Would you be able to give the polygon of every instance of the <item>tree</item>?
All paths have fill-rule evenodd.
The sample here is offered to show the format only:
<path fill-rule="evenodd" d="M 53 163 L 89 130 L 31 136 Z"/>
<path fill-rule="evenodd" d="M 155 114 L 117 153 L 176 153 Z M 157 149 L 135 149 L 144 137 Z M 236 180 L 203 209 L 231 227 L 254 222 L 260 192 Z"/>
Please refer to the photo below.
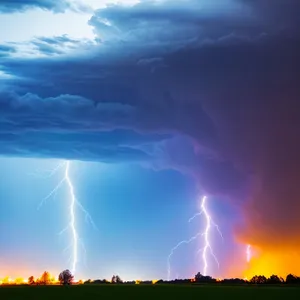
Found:
<path fill-rule="evenodd" d="M 203 278 L 203 276 L 199 271 L 195 276 L 195 280 L 196 282 L 200 282 Z"/>
<path fill-rule="evenodd" d="M 84 281 L 84 284 L 91 284 L 92 280 L 91 282 L 91 279 L 87 279 L 89 280 Z"/>
<path fill-rule="evenodd" d="M 287 275 L 286 279 L 286 283 L 289 284 L 299 284 L 300 282 L 300 277 L 298 277 L 292 274 L 288 274 L 290 275 Z"/>
<path fill-rule="evenodd" d="M 259 284 L 263 284 L 267 283 L 267 278 L 264 276 L 259 275 L 258 277 L 257 275 L 253 277 L 252 278 L 250 281 L 250 283 Z"/>
<path fill-rule="evenodd" d="M 114 274 L 111 280 L 111 283 L 116 283 L 116 276 Z"/>
<path fill-rule="evenodd" d="M 267 281 L 268 283 L 273 284 L 278 284 L 283 282 L 283 279 L 279 277 L 276 275 L 272 275 Z"/>
<path fill-rule="evenodd" d="M 72 284 L 74 277 L 68 269 L 63 271 L 62 271 L 59 275 L 58 279 L 60 283 L 64 285 L 68 285 Z"/>
<path fill-rule="evenodd" d="M 216 282 L 216 279 L 215 279 L 210 276 L 206 276 L 202 275 L 199 271 L 195 276 L 194 278 L 194 282 L 202 282 L 209 283 Z"/>
<path fill-rule="evenodd" d="M 28 283 L 29 285 L 33 285 L 35 282 L 34 276 L 30 276 L 28 279 Z"/>
<path fill-rule="evenodd" d="M 51 279 L 50 273 L 46 271 L 42 274 L 42 275 L 40 279 L 40 283 L 46 285 L 50 283 Z"/>
<path fill-rule="evenodd" d="M 116 281 L 116 283 L 123 283 L 123 282 L 119 276 L 120 275 L 116 275 L 115 279 Z"/>
<path fill-rule="evenodd" d="M 244 284 L 245 282 L 245 280 L 237 278 L 232 278 L 230 279 L 224 279 L 220 282 L 222 283 L 227 284 Z"/>

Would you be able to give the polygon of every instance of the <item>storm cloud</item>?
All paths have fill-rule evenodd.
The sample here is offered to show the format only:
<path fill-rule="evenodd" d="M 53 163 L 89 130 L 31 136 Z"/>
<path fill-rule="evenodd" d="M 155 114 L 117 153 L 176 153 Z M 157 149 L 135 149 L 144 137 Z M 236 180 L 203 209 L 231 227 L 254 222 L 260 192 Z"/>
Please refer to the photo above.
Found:
<path fill-rule="evenodd" d="M 57 12 L 63 12 L 67 9 L 71 8 L 71 5 L 69 1 L 61 0 L 63 1 L 47 0 L 1 0 L 0 5 L 0 12 L 3 13 L 8 13 L 21 12 L 29 9 L 36 8 Z"/>
<path fill-rule="evenodd" d="M 0 101 L 1 155 L 24 155 L 31 152 L 37 155 L 82 159 L 86 154 L 92 160 L 105 160 L 115 152 L 104 151 L 101 145 L 116 130 L 128 130 L 138 132 L 139 137 L 144 136 L 143 144 L 137 144 L 136 139 L 128 138 L 126 150 L 118 140 L 113 145 L 119 162 L 122 158 L 144 161 L 151 159 L 158 168 L 171 167 L 195 174 L 203 188 L 213 194 L 223 194 L 238 199 L 244 203 L 247 226 L 237 230 L 238 238 L 266 248 L 274 247 L 285 241 L 291 245 L 300 243 L 294 236 L 299 225 L 300 194 L 297 188 L 300 166 L 299 158 L 300 148 L 299 70 L 300 66 L 299 20 L 298 15 L 300 8 L 297 0 L 257 1 L 238 0 L 216 1 L 189 1 L 142 2 L 132 7 L 115 5 L 96 11 L 89 22 L 97 36 L 97 43 L 91 46 L 88 54 L 54 59 L 31 59 L 11 58 L 1 59 L 2 70 L 15 76 L 4 81 Z M 46 44 L 56 44 L 57 40 L 48 40 Z M 150 138 L 154 134 L 157 138 Z"/>

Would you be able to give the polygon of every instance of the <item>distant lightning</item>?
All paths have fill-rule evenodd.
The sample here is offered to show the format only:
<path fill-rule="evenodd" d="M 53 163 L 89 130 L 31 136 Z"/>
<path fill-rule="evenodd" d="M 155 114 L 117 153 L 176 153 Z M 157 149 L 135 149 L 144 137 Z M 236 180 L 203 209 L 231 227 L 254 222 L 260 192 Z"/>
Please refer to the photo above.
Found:
<path fill-rule="evenodd" d="M 197 239 L 201 236 L 202 237 L 204 237 L 204 247 L 196 252 L 198 253 L 202 253 L 203 267 L 203 275 L 206 276 L 208 267 L 207 252 L 209 251 L 211 255 L 214 259 L 219 268 L 219 263 L 217 258 L 214 253 L 209 240 L 209 235 L 211 228 L 212 224 L 215 227 L 222 238 L 223 240 L 223 236 L 217 224 L 214 223 L 206 207 L 206 202 L 207 198 L 205 195 L 202 199 L 201 204 L 201 210 L 189 219 L 189 222 L 191 222 L 197 217 L 204 215 L 205 217 L 206 224 L 204 232 L 199 232 L 188 240 L 183 240 L 177 244 L 174 248 L 172 248 L 170 253 L 168 257 L 168 280 L 170 280 L 171 272 L 171 259 L 174 253 L 180 246 L 184 244 L 188 244 Z"/>
<path fill-rule="evenodd" d="M 251 245 L 249 244 L 247 246 L 246 253 L 246 257 L 248 264 L 250 262 L 251 258 Z"/>
<path fill-rule="evenodd" d="M 70 229 L 72 242 L 64 251 L 66 251 L 72 248 L 72 255 L 70 256 L 71 266 L 71 273 L 75 274 L 78 261 L 78 245 L 80 244 L 85 254 L 86 252 L 83 242 L 79 238 L 77 229 L 76 218 L 76 204 L 85 215 L 85 220 L 90 222 L 95 229 L 97 228 L 90 215 L 83 206 L 76 198 L 75 194 L 74 187 L 69 174 L 70 170 L 70 166 L 71 164 L 69 160 L 65 162 L 61 163 L 53 169 L 48 171 L 46 178 L 51 177 L 57 173 L 61 168 L 65 167 L 64 176 L 55 187 L 41 202 L 38 207 L 39 210 L 46 202 L 46 201 L 52 197 L 55 197 L 58 191 L 66 181 L 69 192 L 70 198 L 70 203 L 69 212 L 70 220 L 68 226 L 62 230 L 59 234 L 61 234 Z"/>

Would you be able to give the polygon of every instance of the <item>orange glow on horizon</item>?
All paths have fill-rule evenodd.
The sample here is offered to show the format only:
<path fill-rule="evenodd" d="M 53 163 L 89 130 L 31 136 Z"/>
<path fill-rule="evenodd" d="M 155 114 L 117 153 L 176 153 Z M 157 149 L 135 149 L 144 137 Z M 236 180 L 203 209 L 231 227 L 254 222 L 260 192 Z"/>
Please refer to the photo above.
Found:
<path fill-rule="evenodd" d="M 15 285 L 26 284 L 30 284 L 30 282 L 29 282 L 31 277 L 33 278 L 35 284 L 41 283 L 43 282 L 43 278 L 44 272 L 40 277 L 29 276 L 27 279 L 22 277 L 11 278 L 10 276 L 5 276 L 4 278 L 0 278 L 0 285 L 4 285 L 11 284 Z M 51 273 L 47 272 L 47 284 L 57 284 L 59 283 L 58 278 L 54 277 L 56 276 L 51 275 Z"/>
<path fill-rule="evenodd" d="M 228 275 L 224 278 L 239 278 L 249 281 L 254 275 L 262 275 L 268 278 L 272 275 L 276 275 L 285 279 L 288 274 L 300 275 L 300 253 L 292 247 L 278 248 L 273 250 L 260 248 L 251 244 L 251 260 L 247 263 L 244 255 L 244 265 L 242 266 L 237 263 L 231 265 L 233 269 L 226 274 L 233 273 L 241 275 L 235 276 Z M 29 276 L 6 276 L 2 273 L 0 277 L 0 285 L 4 285 L 13 284 L 17 285 L 26 284 L 30 284 Z M 47 284 L 51 284 L 55 285 L 59 284 L 58 276 L 55 276 L 48 272 L 48 279 Z M 42 278 L 43 274 L 41 274 L 33 279 L 36 284 L 43 284 Z M 79 279 L 74 279 L 74 284 L 83 284 L 85 280 Z M 140 284 L 143 280 L 134 280 L 135 284 Z M 159 280 L 151 280 L 152 284 L 156 284 Z M 195 278 L 191 278 L 190 281 L 195 283 Z M 217 281 L 221 281 L 223 278 L 216 278 Z M 11 273 L 16 274 L 16 271 Z"/>
<path fill-rule="evenodd" d="M 284 278 L 289 274 L 294 274 L 298 275 L 300 268 L 300 254 L 293 249 L 277 249 L 273 251 L 263 251 L 263 249 L 257 249 L 256 257 L 252 256 L 250 263 L 249 261 L 248 269 L 244 270 L 243 276 L 249 279 L 256 275 L 264 275 L 265 277 L 269 277 L 272 275 L 277 275 Z"/>

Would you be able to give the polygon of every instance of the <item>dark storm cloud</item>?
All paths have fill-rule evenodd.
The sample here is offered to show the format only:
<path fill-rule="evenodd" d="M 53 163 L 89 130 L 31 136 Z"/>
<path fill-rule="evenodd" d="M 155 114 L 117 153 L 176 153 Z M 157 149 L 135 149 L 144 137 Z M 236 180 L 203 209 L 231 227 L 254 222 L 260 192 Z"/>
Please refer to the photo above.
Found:
<path fill-rule="evenodd" d="M 65 53 L 59 49 L 58 50 L 55 46 L 49 45 L 49 44 L 37 41 L 32 41 L 32 45 L 36 46 L 35 47 L 39 52 L 40 53 L 47 55 L 61 54 Z"/>
<path fill-rule="evenodd" d="M 5 147 L 7 138 L 16 134 L 26 142 L 29 138 L 22 130 L 54 133 L 66 129 L 68 134 L 92 128 L 96 130 L 133 129 L 142 135 L 153 133 L 172 135 L 172 138 L 163 138 L 130 147 L 155 159 L 153 163 L 157 168 L 172 167 L 195 175 L 205 191 L 214 194 L 222 194 L 248 201 L 246 213 L 249 232 L 242 231 L 242 238 L 254 244 L 270 245 L 285 241 L 296 243 L 291 237 L 296 233 L 290 228 L 299 228 L 298 212 L 300 208 L 297 186 L 300 164 L 298 156 L 300 149 L 299 73 L 300 65 L 299 29 L 295 26 L 297 22 L 298 1 L 229 1 L 215 1 L 165 1 L 161 4 L 147 1 L 133 7 L 113 6 L 97 11 L 90 21 L 100 41 L 98 45 L 91 48 L 91 54 L 84 57 L 52 60 L 1 60 L 5 72 L 16 75 L 15 80 L 6 80 L 6 97 L 2 96 L 0 118 L 3 130 L 2 147 L 3 154 L 9 154 L 10 148 Z M 44 144 L 40 151 L 50 156 L 56 151 L 65 152 L 66 148 L 55 142 L 55 146 Z M 82 147 L 81 153 L 90 152 L 90 142 L 81 141 L 82 135 L 72 135 Z M 7 90 L 15 90 L 13 98 L 7 98 Z M 36 154 L 39 150 L 40 137 L 36 136 Z M 31 150 L 22 145 L 18 152 Z M 89 104 L 81 109 L 82 101 Z M 113 107 L 105 106 L 114 103 Z"/>
<path fill-rule="evenodd" d="M 16 50 L 14 46 L 8 45 L 0 44 L 0 57 L 4 57 L 8 56 L 12 53 L 15 53 L 16 51 Z"/>
<path fill-rule="evenodd" d="M 258 17 L 265 22 L 269 23 L 273 28 L 273 30 L 278 31 L 286 35 L 291 36 L 296 33 L 299 37 L 299 31 L 300 19 L 299 21 L 300 2 L 296 0 L 285 0 L 287 1 L 279 0 L 240 0 L 241 3 L 244 3 L 249 6 L 253 7 L 253 10 Z"/>
<path fill-rule="evenodd" d="M 95 42 L 90 40 L 84 39 L 76 39 L 72 38 L 67 35 L 60 35 L 62 36 L 44 37 L 36 37 L 29 41 L 25 42 L 12 42 L 8 44 L 0 44 L 0 57 L 15 55 L 24 56 L 25 53 L 33 55 L 35 54 L 48 56 L 59 55 L 65 54 L 78 49 L 81 49 L 81 51 L 88 50 L 95 45 Z"/>
<path fill-rule="evenodd" d="M 113 5 L 103 9 L 99 9 L 90 20 L 89 23 L 102 40 L 120 40 L 130 42 L 138 42 L 139 47 L 164 45 L 168 49 L 175 46 L 181 47 L 190 42 L 206 43 L 229 35 L 233 33 L 238 36 L 246 34 L 248 38 L 255 36 L 260 33 L 260 29 L 254 19 L 247 7 L 233 0 L 227 0 L 222 2 L 216 1 L 188 0 L 190 1 L 163 1 L 159 2 L 149 1 L 142 2 L 132 7 L 128 7 Z"/>
<path fill-rule="evenodd" d="M 52 11 L 56 13 L 62 13 L 69 9 L 77 11 L 86 11 L 89 9 L 87 6 L 80 4 L 72 3 L 66 0 L 11 0 L 0 0 L 0 13 L 8 13 L 23 12 L 30 9 L 34 9 L 38 8 L 43 10 Z"/>
<path fill-rule="evenodd" d="M 135 117 L 136 112 L 135 108 L 129 105 L 118 103 L 96 103 L 88 99 L 79 96 L 63 95 L 53 98 L 41 98 L 38 96 L 30 93 L 20 96 L 14 93 L 0 93 L 0 103 L 1 113 L 0 117 L 1 123 L 1 132 L 5 132 L 13 128 L 18 131 L 25 131 L 36 128 L 47 131 L 52 129 L 56 126 L 58 129 L 67 130 L 69 125 L 72 131 L 77 129 L 88 130 L 105 130 L 115 128 L 117 123 L 119 127 L 125 128 L 132 124 L 132 121 Z"/>
<path fill-rule="evenodd" d="M 63 36 L 47 37 L 39 37 L 35 39 L 38 40 L 41 42 L 43 42 L 50 45 L 58 45 L 70 43 L 72 44 L 76 44 L 80 43 L 80 41 L 72 38 L 68 37 L 68 35 L 61 35 Z"/>
<path fill-rule="evenodd" d="M 157 135 L 147 136 L 146 138 L 132 131 L 120 132 L 116 131 L 104 132 L 95 132 L 91 131 L 83 132 L 71 132 L 66 131 L 44 132 L 37 131 L 31 132 L 0 133 L 0 137 L 1 155 L 10 156 L 30 157 L 51 158 L 55 158 L 72 160 L 91 161 L 99 161 L 109 163 L 125 163 L 130 162 L 149 163 L 154 159 L 148 153 L 143 151 L 138 148 L 145 143 L 153 143 L 158 142 L 164 137 Z"/>
<path fill-rule="evenodd" d="M 93 42 L 85 40 L 79 40 L 73 39 L 69 37 L 66 35 L 61 35 L 63 36 L 47 37 L 37 37 L 28 43 L 29 46 L 33 46 L 34 49 L 38 51 L 39 54 L 47 55 L 51 56 L 52 55 L 58 54 L 58 55 L 67 53 L 69 51 L 78 48 L 82 48 L 86 47 L 87 48 L 93 45 Z"/>
<path fill-rule="evenodd" d="M 0 12 L 5 13 L 10 13 L 23 11 L 34 8 L 40 8 L 46 10 L 51 10 L 55 12 L 63 12 L 70 7 L 70 5 L 68 1 L 45 0 L 10 0 L 4 1 L 6 0 L 1 0 L 0 5 Z"/>
<path fill-rule="evenodd" d="M 245 182 L 247 175 L 241 173 L 237 170 L 232 162 L 224 159 L 212 149 L 205 147 L 199 147 L 198 142 L 185 135 L 176 134 L 176 136 L 166 139 L 154 144 L 144 144 L 138 147 L 156 159 L 150 163 L 154 169 L 174 169 L 186 174 L 192 175 L 196 180 L 198 182 L 202 192 L 209 195 L 214 195 L 234 197 L 236 198 L 241 196 L 241 192 L 245 190 Z"/>
<path fill-rule="evenodd" d="M 33 157 L 51 157 L 95 161 L 95 160 L 107 162 L 148 161 L 152 159 L 149 154 L 137 148 L 145 144 L 158 142 L 169 137 L 165 135 L 151 134 L 143 136 L 131 130 L 127 131 L 119 131 L 115 128 L 129 128 L 135 118 L 136 110 L 128 105 L 116 103 L 97 103 L 81 97 L 68 95 L 62 95 L 56 98 L 47 98 L 43 99 L 34 94 L 27 94 L 21 97 L 13 93 L 0 93 L 0 106 L 1 110 L 0 119 L 0 142 L 2 155 Z"/>

